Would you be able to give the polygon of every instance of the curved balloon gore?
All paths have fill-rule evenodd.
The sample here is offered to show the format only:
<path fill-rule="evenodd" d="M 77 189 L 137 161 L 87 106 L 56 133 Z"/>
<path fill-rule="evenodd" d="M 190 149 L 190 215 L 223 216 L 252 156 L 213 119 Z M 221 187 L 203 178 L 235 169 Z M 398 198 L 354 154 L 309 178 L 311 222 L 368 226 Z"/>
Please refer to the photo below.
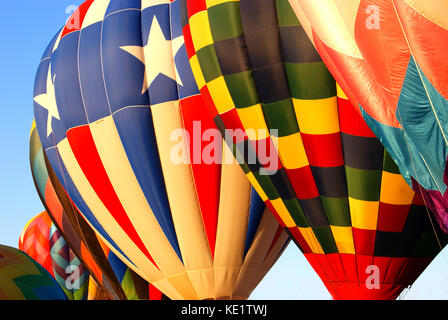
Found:
<path fill-rule="evenodd" d="M 345 91 L 350 92 L 352 102 L 362 114 L 366 122 L 390 153 L 410 185 L 414 185 L 414 189 L 424 189 L 425 199 L 433 210 L 442 229 L 448 232 L 447 189 L 447 166 L 448 144 L 447 132 L 448 64 L 445 58 L 446 45 L 448 37 L 448 19 L 441 14 L 448 9 L 448 5 L 445 1 L 400 0 L 383 1 L 379 3 L 369 0 L 343 2 L 331 0 L 327 0 L 323 2 L 290 0 L 294 10 L 327 66 Z"/>
<path fill-rule="evenodd" d="M 56 176 L 48 161 L 47 157 L 42 147 L 34 122 L 33 123 L 30 138 L 30 162 L 33 179 L 35 183 L 36 189 L 47 212 L 62 235 L 74 252 L 78 256 L 89 271 L 90 274 L 101 287 L 101 292 L 106 294 L 112 299 L 126 299 L 125 294 L 121 288 L 120 283 L 114 274 L 113 270 L 109 264 L 100 244 L 93 230 L 82 217 L 70 199 L 61 183 Z"/>
<path fill-rule="evenodd" d="M 86 1 L 75 14 L 80 18 L 77 26 L 68 25 L 55 37 L 44 54 L 36 76 L 34 96 L 34 112 L 40 139 L 50 164 L 76 207 L 111 250 L 132 269 L 172 299 L 247 298 L 281 253 L 289 239 L 265 208 L 236 164 L 220 164 L 225 148 L 220 137 L 213 140 L 214 124 L 206 115 L 205 106 L 194 80 L 188 61 L 180 24 L 183 6 L 181 1 L 156 1 L 156 3 L 133 1 Z M 202 141 L 213 142 L 215 147 L 209 147 Z M 203 153 L 208 161 L 201 161 Z"/>
<path fill-rule="evenodd" d="M 439 233 L 440 247 L 431 225 L 430 218 L 422 201 L 406 183 L 394 162 L 336 84 L 296 18 L 288 2 L 284 0 L 259 2 L 248 0 L 215 2 L 188 0 L 183 27 L 187 51 L 195 78 L 218 127 L 247 132 L 238 139 L 234 139 L 232 148 L 236 157 L 241 160 L 246 175 L 265 203 L 286 228 L 335 299 L 394 299 L 406 287 L 412 284 L 445 244 Z"/>
<path fill-rule="evenodd" d="M 50 253 L 54 277 L 61 286 L 69 300 L 86 300 L 88 296 L 89 278 L 90 275 L 80 260 L 70 248 L 54 224 L 51 225 L 49 242 L 50 246 Z"/>
<path fill-rule="evenodd" d="M 59 285 L 44 268 L 22 251 L 6 246 L 0 245 L 0 300 L 67 300 L 64 292 Z"/>

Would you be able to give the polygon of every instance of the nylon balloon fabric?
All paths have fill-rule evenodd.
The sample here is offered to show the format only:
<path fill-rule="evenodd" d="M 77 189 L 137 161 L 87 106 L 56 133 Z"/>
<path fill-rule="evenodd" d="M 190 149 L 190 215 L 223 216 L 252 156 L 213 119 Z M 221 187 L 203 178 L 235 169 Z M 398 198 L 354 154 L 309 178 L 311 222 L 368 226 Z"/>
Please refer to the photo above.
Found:
<path fill-rule="evenodd" d="M 443 14 L 448 8 L 446 1 L 402 0 L 375 1 L 367 0 L 342 2 L 331 0 L 319 2 L 304 0 L 291 0 L 294 11 L 328 67 L 370 127 L 388 150 L 410 185 L 416 189 L 424 189 L 425 200 L 434 213 L 442 229 L 447 232 L 448 228 L 446 167 L 448 151 L 447 126 L 447 63 L 445 57 L 445 47 L 448 37 L 448 26 L 447 19 Z"/>
<path fill-rule="evenodd" d="M 189 151 L 198 147 L 193 140 L 184 139 L 186 131 L 201 140 L 206 129 L 217 129 L 205 112 L 205 105 L 190 70 L 180 24 L 182 1 L 85 1 L 73 16 L 78 23 L 68 23 L 52 41 L 43 56 L 36 77 L 34 95 L 34 109 L 36 125 L 43 148 L 56 175 L 76 207 L 109 248 L 132 269 L 172 299 L 246 299 L 281 254 L 289 239 L 252 189 L 238 165 L 189 161 L 208 150 L 199 140 L 199 154 Z M 226 150 L 220 138 L 215 138 L 219 150 Z"/>
<path fill-rule="evenodd" d="M 287 230 L 335 299 L 394 299 L 407 287 L 411 285 L 443 247 L 446 242 L 440 230 L 434 226 L 421 198 L 406 183 L 393 160 L 339 88 L 306 35 L 287 0 L 257 1 L 248 0 L 232 1 L 187 0 L 182 22 L 188 56 L 197 83 L 217 126 L 225 130 L 246 132 L 230 141 L 231 147 L 249 179 L 263 200 Z M 376 282 L 370 283 L 372 275 Z"/>
<path fill-rule="evenodd" d="M 50 253 L 52 260 L 52 268 L 54 273 L 54 277 L 61 286 L 69 300 L 86 300 L 88 296 L 89 279 L 90 275 L 80 260 L 70 248 L 54 224 L 51 225 L 49 242 L 50 246 Z"/>
<path fill-rule="evenodd" d="M 17 249 L 6 246 L 0 245 L 0 300 L 67 300 L 66 296 L 58 284 L 46 270 L 24 252 Z"/>
<path fill-rule="evenodd" d="M 44 211 L 31 219 L 23 229 L 19 239 L 19 249 L 25 252 L 42 266 L 54 277 L 50 252 L 49 235 L 52 222 L 49 216 Z"/>

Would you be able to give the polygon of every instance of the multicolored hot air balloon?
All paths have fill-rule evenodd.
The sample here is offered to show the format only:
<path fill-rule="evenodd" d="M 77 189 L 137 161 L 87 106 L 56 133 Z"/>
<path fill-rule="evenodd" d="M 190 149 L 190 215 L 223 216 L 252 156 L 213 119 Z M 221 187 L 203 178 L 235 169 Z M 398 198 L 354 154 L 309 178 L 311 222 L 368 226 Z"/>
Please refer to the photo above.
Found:
<path fill-rule="evenodd" d="M 22 251 L 9 247 L 0 245 L 0 300 L 67 300 L 66 296 L 60 286 L 44 268 Z"/>
<path fill-rule="evenodd" d="M 44 152 L 35 127 L 35 123 L 33 122 L 30 138 L 30 160 L 33 177 L 38 192 L 44 206 L 60 232 L 64 239 L 87 268 L 94 281 L 101 284 L 100 288 L 97 291 L 100 297 L 108 296 L 111 299 L 143 299 L 158 300 L 161 294 L 155 289 L 152 290 L 153 295 L 148 297 L 148 283 L 128 268 L 121 262 L 117 260 L 114 261 L 114 267 L 109 263 L 107 255 L 104 251 L 107 246 L 98 239 L 95 233 L 81 215 L 71 201 L 62 185 L 56 176 L 48 161 Z M 119 274 L 114 271 L 123 269 L 128 269 L 125 273 L 129 275 L 128 279 L 133 279 L 132 286 L 127 281 L 123 282 L 123 279 L 119 279 L 122 275 L 121 270 Z M 146 290 L 133 290 L 137 288 L 146 288 Z"/>
<path fill-rule="evenodd" d="M 375 1 L 371 0 L 347 1 L 326 0 L 322 1 L 304 0 L 289 0 L 296 14 L 327 66 L 369 126 L 390 153 L 408 182 L 416 190 L 424 192 L 426 204 L 433 210 L 442 229 L 448 233 L 447 157 L 448 153 L 448 111 L 448 66 L 445 47 L 448 40 L 448 19 L 445 14 L 448 9 L 448 2 L 441 0 L 430 1 L 422 0 L 399 0 Z"/>
<path fill-rule="evenodd" d="M 89 279 L 89 274 L 80 260 L 70 248 L 65 240 L 54 224 L 51 224 L 50 237 L 49 241 L 50 247 L 50 253 L 52 265 L 52 269 L 54 273 L 54 277 L 61 286 L 69 300 L 86 300 L 88 295 Z"/>
<path fill-rule="evenodd" d="M 58 231 L 46 212 L 42 212 L 31 220 L 25 227 L 19 239 L 19 249 L 23 251 L 45 268 L 56 280 L 64 291 L 67 297 L 71 300 L 85 300 L 87 297 L 89 274 L 81 262 L 69 247 Z"/>
<path fill-rule="evenodd" d="M 195 83 L 188 61 L 180 22 L 184 1 L 88 1 L 82 4 L 75 14 L 79 23 L 66 25 L 51 42 L 43 56 L 37 73 L 34 94 L 34 109 L 37 129 L 45 153 L 53 170 L 76 207 L 111 250 L 131 268 L 172 299 L 188 299 L 247 298 L 283 251 L 289 239 L 255 193 L 238 165 L 220 162 L 226 148 L 219 135 L 213 136 L 215 126 L 205 111 L 205 105 Z M 202 140 L 215 143 L 213 149 Z M 204 153 L 211 162 L 201 161 Z"/>
<path fill-rule="evenodd" d="M 296 18 L 287 0 L 258 1 L 254 0 L 226 1 L 187 0 L 182 24 L 189 60 L 196 80 L 218 127 L 245 133 L 234 139 L 232 148 L 249 179 L 267 205 L 286 228 L 335 299 L 395 299 L 405 287 L 410 286 L 446 243 L 439 232 L 435 235 L 430 216 L 421 199 L 406 183 L 394 162 L 336 84 Z M 266 154 L 260 154 L 261 146 L 268 146 Z"/>
<path fill-rule="evenodd" d="M 49 216 L 44 211 L 31 219 L 25 226 L 20 236 L 18 248 L 26 253 L 43 267 L 54 277 L 50 252 L 50 247 L 49 238 L 52 222 Z"/>

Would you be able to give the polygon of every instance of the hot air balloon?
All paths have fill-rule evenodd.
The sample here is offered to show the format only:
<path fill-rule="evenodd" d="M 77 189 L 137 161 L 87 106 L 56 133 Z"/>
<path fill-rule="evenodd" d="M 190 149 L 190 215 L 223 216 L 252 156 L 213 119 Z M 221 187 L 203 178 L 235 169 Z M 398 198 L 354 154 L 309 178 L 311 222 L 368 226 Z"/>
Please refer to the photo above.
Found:
<path fill-rule="evenodd" d="M 31 219 L 25 226 L 19 238 L 19 243 L 18 248 L 26 253 L 43 267 L 54 277 L 51 260 L 49 238 L 50 230 L 52 222 L 49 216 L 44 211 Z"/>
<path fill-rule="evenodd" d="M 53 273 L 55 278 L 61 286 L 69 300 L 86 300 L 88 296 L 89 278 L 89 274 L 80 260 L 70 248 L 65 240 L 54 224 L 52 224 L 50 230 L 50 237 L 49 241 L 50 247 L 50 253 Z"/>
<path fill-rule="evenodd" d="M 186 47 L 192 69 L 199 88 L 218 127 L 245 133 L 230 141 L 235 155 L 240 162 L 248 178 L 266 204 L 288 231 L 335 299 L 395 299 L 405 287 L 410 286 L 446 243 L 440 233 L 434 234 L 430 216 L 421 199 L 406 183 L 394 162 L 336 84 L 296 18 L 287 0 L 257 1 L 248 0 L 211 2 L 203 0 L 187 0 L 182 22 Z"/>
<path fill-rule="evenodd" d="M 19 243 L 19 249 L 23 251 L 45 268 L 56 280 L 64 291 L 69 300 L 85 300 L 87 297 L 89 274 L 81 262 L 69 247 L 58 231 L 46 212 L 42 212 L 33 218 L 25 227 L 20 236 Z"/>
<path fill-rule="evenodd" d="M 0 245 L 0 300 L 65 300 L 67 299 L 63 291 L 59 285 L 45 269 L 39 264 L 22 251 L 6 246 Z"/>
<path fill-rule="evenodd" d="M 399 166 L 401 172 L 415 189 L 423 192 L 427 203 L 433 211 L 442 229 L 448 233 L 448 205 L 446 167 L 448 148 L 447 130 L 448 116 L 446 112 L 448 95 L 446 74 L 448 69 L 444 47 L 448 37 L 446 12 L 448 5 L 445 1 L 404 0 L 372 1 L 341 1 L 327 0 L 320 2 L 305 0 L 290 0 L 294 10 L 327 66 L 349 96 L 353 104 L 389 152 Z"/>
<path fill-rule="evenodd" d="M 73 205 L 65 190 L 55 175 L 43 151 L 35 126 L 35 122 L 33 122 L 30 138 L 30 160 L 33 177 L 39 195 L 46 209 L 62 237 L 67 240 L 68 244 L 87 268 L 94 281 L 101 284 L 101 288 L 95 289 L 99 297 L 113 299 L 142 299 L 159 300 L 160 292 L 153 288 L 152 295 L 148 296 L 148 290 L 136 290 L 136 288 L 148 288 L 148 283 L 118 260 L 114 260 L 114 266 L 110 265 L 110 260 L 105 251 L 107 247 L 97 236 Z M 125 282 L 121 277 L 125 274 L 129 275 Z"/>
<path fill-rule="evenodd" d="M 43 56 L 36 76 L 34 102 L 36 125 L 44 151 L 56 175 L 76 207 L 109 248 L 132 269 L 172 299 L 243 299 L 248 297 L 288 244 L 289 239 L 250 186 L 239 166 L 234 163 L 217 163 L 226 149 L 220 136 L 212 135 L 217 130 L 205 111 L 205 106 L 192 75 L 187 58 L 180 23 L 183 1 L 158 1 L 154 3 L 137 1 L 90 1 L 83 2 L 73 17 L 51 42 Z M 207 162 L 195 159 L 207 155 Z M 212 148 L 201 140 L 212 143 Z"/>

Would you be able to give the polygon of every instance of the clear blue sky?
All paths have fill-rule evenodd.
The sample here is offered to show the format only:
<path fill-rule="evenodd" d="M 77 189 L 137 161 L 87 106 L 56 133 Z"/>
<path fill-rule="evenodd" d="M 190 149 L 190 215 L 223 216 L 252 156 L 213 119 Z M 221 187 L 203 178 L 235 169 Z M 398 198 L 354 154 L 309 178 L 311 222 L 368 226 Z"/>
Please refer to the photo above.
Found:
<path fill-rule="evenodd" d="M 29 132 L 33 117 L 32 98 L 34 76 L 42 54 L 46 46 L 56 32 L 64 23 L 67 18 L 66 8 L 71 5 L 79 5 L 83 1 L 75 0 L 28 0 L 3 2 L 0 12 L 0 41 L 1 45 L 0 56 L 0 107 L 2 111 L 0 121 L 0 135 L 2 139 L 2 157 L 0 157 L 0 198 L 2 206 L 0 217 L 0 243 L 16 247 L 21 230 L 28 220 L 43 209 L 34 187 L 28 161 Z M 292 244 L 252 295 L 252 299 L 329 299 L 330 297 L 322 283 L 296 247 Z M 406 295 L 405 299 L 448 299 L 448 251 L 444 250 L 445 259 L 441 254 L 416 282 Z"/>

